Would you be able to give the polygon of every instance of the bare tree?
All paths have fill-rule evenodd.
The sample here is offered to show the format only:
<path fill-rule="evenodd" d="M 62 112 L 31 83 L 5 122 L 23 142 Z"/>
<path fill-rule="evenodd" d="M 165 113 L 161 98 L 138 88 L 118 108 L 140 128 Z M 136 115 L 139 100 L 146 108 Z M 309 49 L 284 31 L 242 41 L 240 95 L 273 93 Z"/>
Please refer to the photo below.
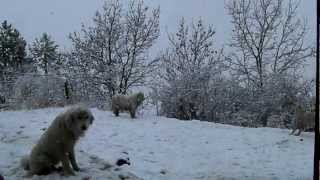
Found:
<path fill-rule="evenodd" d="M 186 25 L 183 18 L 179 25 L 177 33 L 169 35 L 170 46 L 160 57 L 162 67 L 156 80 L 160 86 L 152 89 L 157 90 L 160 88 L 159 92 L 153 91 L 159 97 L 161 104 L 161 110 L 164 115 L 181 119 L 203 118 L 204 119 L 208 118 L 209 110 L 208 108 L 213 108 L 209 104 L 214 101 L 214 96 L 218 94 L 213 93 L 220 78 L 221 73 L 223 70 L 221 61 L 222 51 L 218 52 L 213 46 L 213 40 L 215 32 L 211 26 L 205 26 L 201 20 L 191 24 L 191 26 Z"/>
<path fill-rule="evenodd" d="M 129 7 L 128 11 L 125 16 L 124 25 L 123 37 L 121 47 L 119 52 L 118 50 L 119 60 L 119 66 L 120 71 L 119 78 L 118 93 L 125 94 L 127 93 L 127 90 L 133 86 L 139 86 L 144 84 L 146 75 L 150 73 L 153 69 L 157 60 L 148 61 L 148 57 L 146 54 L 147 50 L 152 46 L 159 35 L 159 19 L 160 11 L 159 7 L 155 9 L 154 8 L 149 16 L 148 13 L 149 8 L 145 6 L 143 1 L 139 0 L 140 1 L 132 1 L 129 3 Z"/>
<path fill-rule="evenodd" d="M 106 1 L 102 8 L 102 11 L 97 11 L 93 19 L 93 27 L 87 27 L 82 24 L 82 34 L 75 32 L 69 36 L 74 46 L 70 56 L 71 62 L 70 61 L 71 67 L 75 67 L 74 71 L 75 71 L 82 75 L 82 81 L 84 93 L 89 97 L 88 92 L 89 88 L 95 87 L 95 91 L 103 95 L 102 89 L 106 88 L 107 90 L 106 94 L 113 95 L 116 90 L 116 71 L 115 73 L 117 58 L 117 54 L 116 49 L 119 48 L 118 44 L 121 38 L 122 28 L 121 20 L 122 16 L 121 11 L 122 11 L 122 7 L 118 0 L 113 1 Z"/>
<path fill-rule="evenodd" d="M 282 74 L 291 71 L 293 72 L 301 67 L 313 53 L 311 47 L 305 45 L 304 40 L 307 30 L 306 22 L 296 17 L 298 5 L 297 1 L 289 0 L 287 5 L 285 1 L 279 0 L 231 0 L 227 3 L 226 7 L 231 17 L 234 26 L 231 46 L 237 51 L 230 58 L 233 70 L 245 78 L 247 84 L 259 90 L 263 90 L 265 81 L 269 74 Z"/>
<path fill-rule="evenodd" d="M 149 59 L 147 55 L 148 49 L 152 46 L 159 35 L 159 17 L 160 9 L 157 8 L 150 11 L 148 7 L 144 5 L 144 1 L 130 1 L 128 9 L 125 11 L 119 0 L 111 0 L 105 2 L 102 11 L 97 11 L 93 19 L 93 26 L 87 27 L 83 26 L 81 30 L 82 34 L 75 32 L 69 36 L 72 41 L 74 46 L 71 54 L 71 58 L 74 62 L 73 64 L 77 67 L 75 71 L 80 71 L 88 76 L 85 78 L 89 86 L 95 88 L 97 92 L 104 96 L 107 95 L 110 97 L 117 93 L 126 94 L 129 89 L 135 86 L 139 86 L 145 84 L 145 78 L 153 69 L 155 62 Z"/>

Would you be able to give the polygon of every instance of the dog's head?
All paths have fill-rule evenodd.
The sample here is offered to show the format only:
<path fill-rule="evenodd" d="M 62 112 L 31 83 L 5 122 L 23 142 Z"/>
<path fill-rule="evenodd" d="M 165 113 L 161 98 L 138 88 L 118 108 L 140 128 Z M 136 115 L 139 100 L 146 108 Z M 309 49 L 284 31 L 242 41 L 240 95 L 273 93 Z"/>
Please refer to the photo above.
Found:
<path fill-rule="evenodd" d="M 137 100 L 137 104 L 140 105 L 142 104 L 145 99 L 144 94 L 141 92 L 140 92 L 136 94 Z"/>
<path fill-rule="evenodd" d="M 295 108 L 296 113 L 301 113 L 299 114 L 304 113 L 304 109 L 302 105 L 296 105 Z"/>
<path fill-rule="evenodd" d="M 89 127 L 93 122 L 94 121 L 94 117 L 89 109 L 85 107 L 79 106 L 75 106 L 77 107 L 73 107 L 67 111 L 68 115 L 66 121 L 68 129 L 71 130 L 76 137 L 84 136 Z"/>

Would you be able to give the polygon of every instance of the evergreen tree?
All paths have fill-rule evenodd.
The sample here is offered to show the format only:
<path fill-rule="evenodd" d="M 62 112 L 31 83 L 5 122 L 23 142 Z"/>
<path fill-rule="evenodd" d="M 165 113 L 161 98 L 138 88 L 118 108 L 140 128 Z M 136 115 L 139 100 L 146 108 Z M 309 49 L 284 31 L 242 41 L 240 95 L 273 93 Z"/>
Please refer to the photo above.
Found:
<path fill-rule="evenodd" d="M 0 26 L 0 98 L 3 104 L 6 100 L 6 99 L 11 96 L 12 82 L 14 82 L 15 76 L 15 71 L 21 71 L 24 63 L 25 63 L 25 58 L 26 54 L 25 50 L 26 42 L 21 36 L 18 30 L 16 29 L 10 24 L 9 25 L 7 21 L 3 21 Z"/>
<path fill-rule="evenodd" d="M 51 38 L 47 33 L 43 33 L 40 39 L 37 39 L 37 37 L 30 48 L 30 50 L 32 57 L 37 64 L 37 65 L 40 69 L 44 71 L 45 74 L 48 74 L 50 68 L 52 68 L 58 60 L 59 58 L 59 53 L 57 52 L 58 46 Z"/>
<path fill-rule="evenodd" d="M 11 69 L 11 70 L 15 70 L 20 69 L 22 65 L 25 58 L 26 53 L 25 50 L 26 42 L 20 34 L 18 30 L 13 27 L 12 25 L 7 23 L 7 21 L 5 21 L 1 24 L 0 29 L 0 70 Z"/>

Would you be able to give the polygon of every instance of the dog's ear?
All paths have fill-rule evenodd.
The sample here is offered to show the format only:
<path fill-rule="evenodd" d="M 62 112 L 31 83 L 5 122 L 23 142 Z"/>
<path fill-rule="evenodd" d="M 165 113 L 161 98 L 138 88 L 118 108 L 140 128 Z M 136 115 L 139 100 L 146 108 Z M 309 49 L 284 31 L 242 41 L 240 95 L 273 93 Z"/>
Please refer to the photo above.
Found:
<path fill-rule="evenodd" d="M 90 124 L 92 124 L 95 119 L 93 115 L 91 113 L 89 117 L 90 119 Z"/>
<path fill-rule="evenodd" d="M 74 113 L 70 113 L 66 118 L 65 120 L 66 126 L 68 129 L 72 129 L 73 125 L 75 121 L 75 117 Z"/>

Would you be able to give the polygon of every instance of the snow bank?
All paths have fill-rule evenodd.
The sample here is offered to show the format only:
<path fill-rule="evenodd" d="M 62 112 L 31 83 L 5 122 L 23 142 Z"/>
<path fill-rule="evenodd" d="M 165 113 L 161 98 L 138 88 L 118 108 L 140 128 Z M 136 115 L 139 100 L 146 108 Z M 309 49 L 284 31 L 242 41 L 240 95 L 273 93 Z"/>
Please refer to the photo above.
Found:
<path fill-rule="evenodd" d="M 199 121 L 185 121 L 155 116 L 149 113 L 139 114 L 137 119 L 131 119 L 128 114 L 122 113 L 119 117 L 115 117 L 111 112 L 92 109 L 94 115 L 96 119 L 86 135 L 76 147 L 76 157 L 83 172 L 77 173 L 77 177 L 63 178 L 67 179 L 122 179 L 126 177 L 130 179 L 163 180 L 186 179 L 283 179 L 312 179 L 313 167 L 313 152 L 314 134 L 304 132 L 301 137 L 289 136 L 289 130 L 268 128 L 245 128 Z M 40 110 L 24 111 L 14 111 L 0 112 L 0 174 L 4 175 L 5 179 L 20 179 L 26 172 L 19 167 L 19 161 L 21 156 L 28 153 L 43 131 L 58 113 L 62 112 L 64 108 L 49 108 Z M 123 156 L 123 152 L 127 152 L 131 162 L 130 166 L 125 165 L 120 168 L 112 166 L 119 157 Z M 53 174 L 45 177 L 34 176 L 34 179 L 61 179 L 60 174 Z"/>

